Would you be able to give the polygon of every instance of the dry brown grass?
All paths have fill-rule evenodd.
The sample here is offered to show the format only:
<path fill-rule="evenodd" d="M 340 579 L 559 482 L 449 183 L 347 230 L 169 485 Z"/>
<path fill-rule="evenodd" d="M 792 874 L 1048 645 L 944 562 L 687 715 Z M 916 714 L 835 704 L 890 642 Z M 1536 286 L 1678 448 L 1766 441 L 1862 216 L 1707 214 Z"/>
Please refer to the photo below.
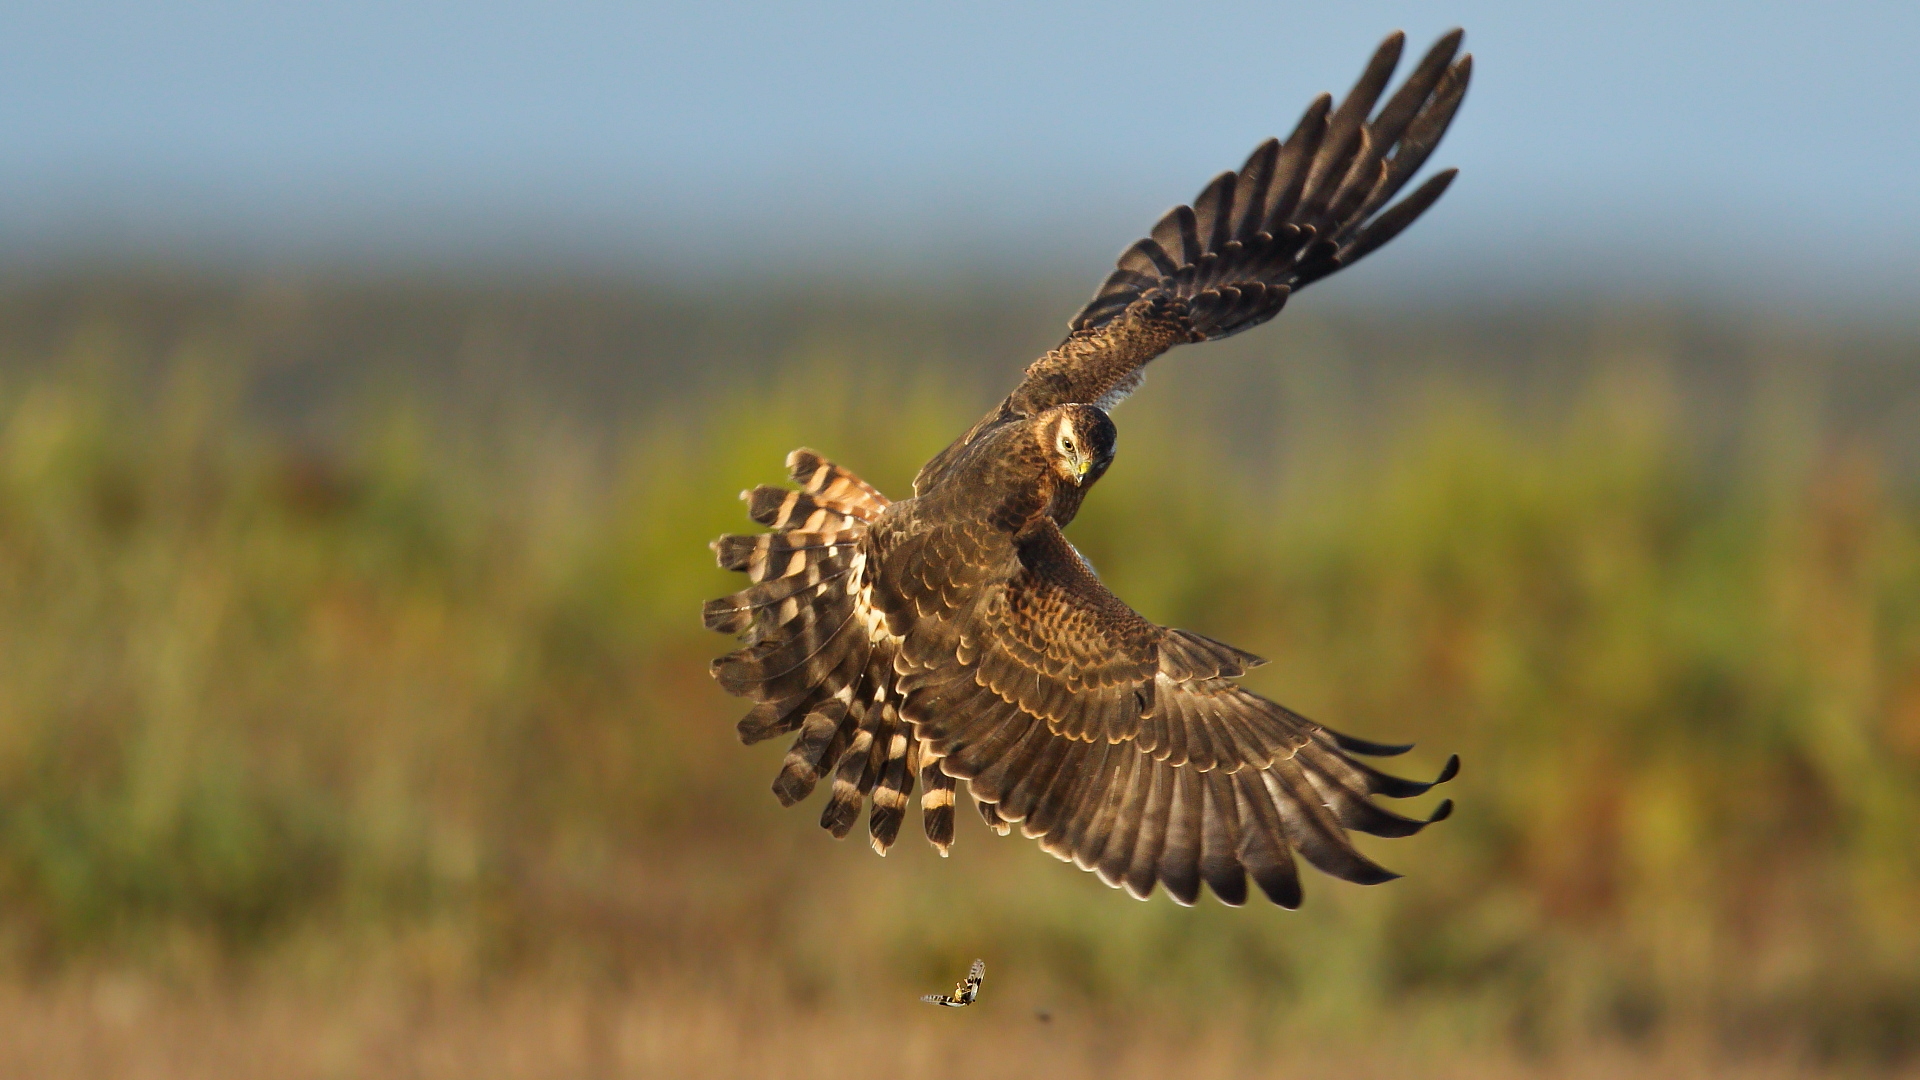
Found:
<path fill-rule="evenodd" d="M 1430 1080 L 1793 1080 L 1858 1075 L 1783 1055 L 1749 1059 L 1673 1040 L 1662 1046 L 1565 1048 L 1528 1058 L 1507 1050 L 1419 1047 L 1402 1037 L 1343 1043 L 1300 1033 L 1263 1035 L 1238 1024 L 1179 1025 L 1141 1016 L 1049 1010 L 1044 1016 L 1013 987 L 993 987 L 972 1010 L 936 1010 L 894 995 L 859 1008 L 798 1009 L 743 986 L 726 990 L 653 981 L 625 989 L 585 987 L 573 980 L 522 979 L 487 989 L 436 990 L 382 977 L 319 991 L 274 984 L 187 990 L 131 974 L 70 975 L 48 986 L 0 986 L 0 1075 L 45 1080 L 337 1080 L 610 1080 L 618 1078 L 841 1080 L 851 1075 L 901 1079 L 980 1076 L 1019 1080 L 1155 1080 L 1166 1077 L 1251 1078 L 1340 1076 L 1349 1080 L 1390 1080 L 1411 1075 Z"/>
<path fill-rule="evenodd" d="M 854 372 L 826 341 L 803 367 L 657 412 L 603 456 L 568 422 L 464 415 L 393 394 L 330 442 L 290 437 L 244 404 L 271 350 L 191 346 L 148 357 L 95 327 L 0 387 L 0 1076 L 1036 1075 L 1641 1075 L 1910 1068 L 1920 1040 L 1920 497 L 1871 438 L 1775 399 L 1721 405 L 1726 437 L 1704 450 L 1665 357 L 1594 352 L 1582 392 L 1539 414 L 1463 377 L 1409 389 L 1351 428 L 1303 389 L 1300 439 L 1257 468 L 1190 400 L 1145 392 L 1121 414 L 1122 457 L 1073 531 L 1108 581 L 1146 613 L 1271 655 L 1254 687 L 1365 737 L 1419 740 L 1408 774 L 1462 753 L 1456 817 L 1415 839 L 1366 845 L 1408 879 L 1373 890 L 1312 878 L 1302 912 L 1134 902 L 965 816 L 955 858 L 940 861 L 910 835 L 885 861 L 816 829 L 817 805 L 782 812 L 766 792 L 782 748 L 741 749 L 705 663 L 726 644 L 698 628 L 698 602 L 735 584 L 710 566 L 706 540 L 747 526 L 731 493 L 778 476 L 785 451 L 809 443 L 897 492 L 920 459 L 971 417 L 926 373 Z M 959 1013 L 918 1005 L 979 955 L 990 964 L 982 1005 Z"/>

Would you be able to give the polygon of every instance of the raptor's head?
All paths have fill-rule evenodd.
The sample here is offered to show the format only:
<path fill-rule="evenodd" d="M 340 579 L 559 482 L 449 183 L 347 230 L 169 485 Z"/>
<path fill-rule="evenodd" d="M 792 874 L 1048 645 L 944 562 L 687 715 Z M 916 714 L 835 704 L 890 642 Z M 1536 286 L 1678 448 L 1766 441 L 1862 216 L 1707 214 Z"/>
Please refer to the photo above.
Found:
<path fill-rule="evenodd" d="M 1117 434 L 1115 426 L 1104 410 L 1089 404 L 1068 404 L 1047 410 L 1036 417 L 1036 428 L 1042 451 L 1057 476 L 1075 486 L 1086 487 L 1098 480 L 1112 462 Z"/>

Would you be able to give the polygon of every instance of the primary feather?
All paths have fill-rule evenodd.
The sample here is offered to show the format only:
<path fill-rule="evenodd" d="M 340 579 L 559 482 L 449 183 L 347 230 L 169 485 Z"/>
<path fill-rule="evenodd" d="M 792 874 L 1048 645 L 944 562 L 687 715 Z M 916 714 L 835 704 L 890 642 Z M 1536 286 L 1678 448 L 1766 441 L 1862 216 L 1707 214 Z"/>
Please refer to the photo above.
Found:
<path fill-rule="evenodd" d="M 706 605 L 707 626 L 741 636 L 742 648 L 713 663 L 722 688 L 758 703 L 738 726 L 743 742 L 794 735 L 773 790 L 789 806 L 830 780 L 821 826 L 844 837 L 867 807 L 869 843 L 883 855 L 896 839 L 918 780 L 926 837 L 944 856 L 953 842 L 956 782 L 964 780 L 985 822 L 1004 835 L 1016 825 L 1049 852 L 1144 900 L 1159 886 L 1181 904 L 1194 904 L 1203 884 L 1226 904 L 1245 903 L 1248 880 L 1278 906 L 1301 903 L 1296 853 L 1326 874 L 1369 885 L 1395 876 L 1357 851 L 1348 832 L 1405 837 L 1448 815 L 1449 801 L 1422 819 L 1392 814 L 1371 799 L 1415 797 L 1455 774 L 1456 759 L 1430 784 L 1385 775 L 1356 759 L 1406 750 L 1337 733 L 1245 689 L 1236 680 L 1261 658 L 1198 634 L 1152 624 L 1107 590 L 1061 532 L 1113 459 L 1115 432 L 1107 411 L 1139 383 L 1147 363 L 1176 344 L 1227 337 L 1273 317 L 1294 291 L 1375 251 L 1434 203 L 1454 175 L 1443 170 L 1395 203 L 1453 119 L 1472 73 L 1458 30 L 1441 38 L 1381 105 L 1404 40 L 1390 35 L 1342 102 L 1316 98 L 1285 142 L 1270 139 L 1126 250 L 1060 346 L 1033 363 L 1012 395 L 920 470 L 912 497 L 893 503 L 851 473 L 805 449 L 788 457 L 794 489 L 763 487 L 745 493 L 751 518 L 773 531 L 715 541 L 719 564 L 748 574 L 749 588 Z M 977 961 L 969 978 L 939 1004 L 970 1004 L 984 968 Z"/>

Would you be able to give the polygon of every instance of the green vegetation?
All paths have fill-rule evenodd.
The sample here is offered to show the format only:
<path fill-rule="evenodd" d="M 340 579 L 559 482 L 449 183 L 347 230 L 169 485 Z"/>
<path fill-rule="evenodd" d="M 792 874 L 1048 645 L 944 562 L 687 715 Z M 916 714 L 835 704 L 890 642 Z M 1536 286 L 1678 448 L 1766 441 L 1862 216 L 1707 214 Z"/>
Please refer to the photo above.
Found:
<path fill-rule="evenodd" d="M 1733 1046 L 1887 1062 L 1920 1049 L 1920 501 L 1873 444 L 1765 392 L 1733 409 L 1732 436 L 1708 446 L 1663 357 L 1561 356 L 1574 390 L 1525 411 L 1487 375 L 1438 375 L 1382 402 L 1369 423 L 1302 422 L 1277 450 L 1252 450 L 1156 383 L 1120 412 L 1121 456 L 1072 533 L 1115 589 L 1154 619 L 1204 630 L 1274 659 L 1249 682 L 1312 716 L 1366 737 L 1420 742 L 1402 771 L 1424 773 L 1459 751 L 1455 818 L 1415 839 L 1368 845 L 1409 879 L 1366 891 L 1312 875 L 1303 912 L 1141 903 L 967 819 L 953 859 L 934 859 L 911 833 L 886 861 L 813 827 L 817 806 L 782 812 L 765 791 L 781 751 L 734 744 L 737 712 L 704 673 L 726 642 L 699 629 L 698 601 L 732 588 L 704 548 L 715 534 L 749 528 L 732 493 L 779 476 L 785 451 L 810 444 L 897 495 L 920 460 L 972 419 L 976 394 L 934 368 L 908 373 L 826 340 L 784 369 L 673 397 L 611 441 L 535 407 L 479 412 L 377 380 L 325 438 L 270 421 L 253 396 L 267 364 L 242 333 L 201 335 L 157 358 L 93 321 L 0 372 L 0 950 L 20 974 L 91 962 L 165 966 L 184 952 L 268 967 L 402 950 L 461 980 L 536 968 L 595 980 L 670 976 L 696 986 L 769 985 L 797 1009 L 937 988 L 978 954 L 991 964 L 987 992 L 1327 1034 L 1551 1046 L 1703 1035 Z"/>

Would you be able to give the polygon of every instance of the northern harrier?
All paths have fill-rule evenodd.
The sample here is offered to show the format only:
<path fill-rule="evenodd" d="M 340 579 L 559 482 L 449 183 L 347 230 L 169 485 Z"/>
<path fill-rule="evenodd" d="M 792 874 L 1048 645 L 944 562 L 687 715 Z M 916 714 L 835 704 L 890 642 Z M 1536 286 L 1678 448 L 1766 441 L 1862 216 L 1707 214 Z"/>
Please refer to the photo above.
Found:
<path fill-rule="evenodd" d="M 832 776 L 821 825 L 843 838 L 870 797 L 870 842 L 882 855 L 897 836 L 918 777 L 926 835 L 944 856 L 953 839 L 955 782 L 964 779 L 986 822 L 1004 835 L 1015 821 L 1044 848 L 1144 900 L 1159 882 L 1179 904 L 1195 903 L 1203 881 L 1228 905 L 1246 901 L 1248 874 L 1272 902 L 1292 909 L 1302 900 L 1293 852 L 1334 877 L 1370 885 L 1396 876 L 1356 852 L 1345 831 L 1404 837 L 1447 815 L 1449 802 L 1422 821 L 1384 811 L 1370 796 L 1413 797 L 1433 785 L 1384 775 L 1353 757 L 1405 751 L 1337 733 L 1243 689 L 1235 679 L 1262 659 L 1207 637 L 1150 623 L 1107 590 L 1061 532 L 1112 461 L 1116 430 L 1107 412 L 1140 383 L 1146 363 L 1177 344 L 1219 339 L 1273 318 L 1292 292 L 1360 259 L 1396 235 L 1441 196 L 1455 172 L 1444 170 L 1389 207 L 1449 127 L 1472 70 L 1457 30 L 1440 39 L 1376 113 L 1405 38 L 1389 36 L 1341 104 L 1320 95 L 1285 142 L 1270 139 L 1126 250 L 1060 346 L 1033 363 L 1011 396 L 918 472 L 912 497 L 894 503 L 850 473 L 803 448 L 787 459 L 797 491 L 764 485 L 744 494 L 752 518 L 773 532 L 715 541 L 720 565 L 749 574 L 751 587 L 705 605 L 707 627 L 741 635 L 744 647 L 712 665 L 722 687 L 758 703 L 737 727 L 746 744 L 797 731 L 773 790 L 789 806 Z"/>

